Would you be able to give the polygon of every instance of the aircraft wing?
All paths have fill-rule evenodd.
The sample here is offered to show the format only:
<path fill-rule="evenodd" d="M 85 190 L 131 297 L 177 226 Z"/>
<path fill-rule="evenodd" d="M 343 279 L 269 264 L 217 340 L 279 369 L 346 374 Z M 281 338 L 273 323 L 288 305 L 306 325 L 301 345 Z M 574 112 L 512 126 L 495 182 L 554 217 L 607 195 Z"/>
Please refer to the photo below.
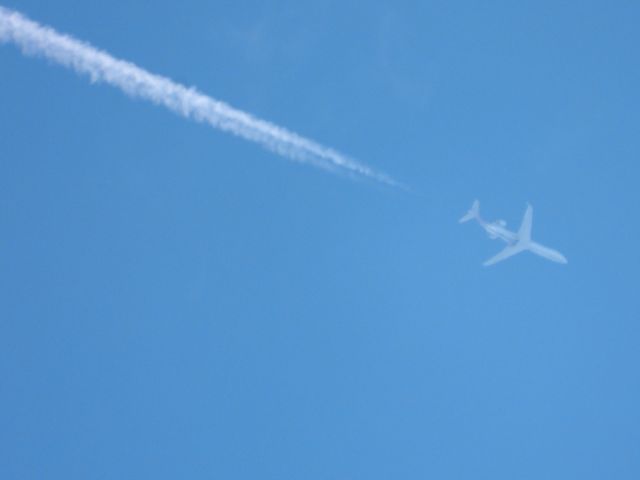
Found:
<path fill-rule="evenodd" d="M 531 205 L 527 203 L 527 206 L 518 234 L 519 241 L 525 243 L 531 241 L 532 220 L 533 210 Z"/>
<path fill-rule="evenodd" d="M 509 245 L 496 255 L 482 264 L 485 266 L 490 266 L 523 251 L 523 248 L 519 245 Z"/>

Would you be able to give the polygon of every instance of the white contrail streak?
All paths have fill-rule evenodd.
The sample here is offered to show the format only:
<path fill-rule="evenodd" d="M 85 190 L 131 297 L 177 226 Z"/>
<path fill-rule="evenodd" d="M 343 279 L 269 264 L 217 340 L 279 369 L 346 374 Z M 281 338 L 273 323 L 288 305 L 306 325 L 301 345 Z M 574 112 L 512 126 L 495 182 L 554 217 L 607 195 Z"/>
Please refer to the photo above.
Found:
<path fill-rule="evenodd" d="M 187 118 L 206 123 L 213 127 L 257 143 L 274 152 L 287 158 L 326 169 L 372 179 L 394 186 L 400 186 L 396 181 L 332 149 L 300 136 L 274 124 L 260 119 L 201 93 L 195 89 L 186 87 L 162 76 L 153 74 L 129 62 L 117 59 L 110 55 L 70 36 L 61 34 L 51 28 L 38 24 L 19 13 L 0 6 L 0 43 L 12 43 L 20 47 L 25 54 L 41 56 L 91 78 L 91 82 L 104 82 L 118 88 L 133 97 L 143 98 L 167 108 L 175 113 Z"/>

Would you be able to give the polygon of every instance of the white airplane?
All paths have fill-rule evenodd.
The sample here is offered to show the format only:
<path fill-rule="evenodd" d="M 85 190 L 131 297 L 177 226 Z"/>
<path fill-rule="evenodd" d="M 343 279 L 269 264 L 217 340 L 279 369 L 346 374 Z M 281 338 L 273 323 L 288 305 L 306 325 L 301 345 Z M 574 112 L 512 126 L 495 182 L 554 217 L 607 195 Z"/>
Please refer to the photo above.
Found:
<path fill-rule="evenodd" d="M 533 210 L 530 204 L 528 204 L 520 227 L 517 233 L 505 229 L 506 223 L 503 219 L 495 222 L 487 222 L 482 219 L 479 214 L 479 201 L 475 200 L 471 208 L 458 222 L 463 223 L 475 219 L 488 234 L 490 238 L 494 239 L 499 238 L 507 243 L 507 247 L 499 253 L 485 262 L 483 266 L 489 266 L 512 256 L 523 251 L 528 250 L 551 261 L 566 264 L 567 260 L 562 254 L 557 251 L 541 245 L 531 240 L 532 216 Z"/>

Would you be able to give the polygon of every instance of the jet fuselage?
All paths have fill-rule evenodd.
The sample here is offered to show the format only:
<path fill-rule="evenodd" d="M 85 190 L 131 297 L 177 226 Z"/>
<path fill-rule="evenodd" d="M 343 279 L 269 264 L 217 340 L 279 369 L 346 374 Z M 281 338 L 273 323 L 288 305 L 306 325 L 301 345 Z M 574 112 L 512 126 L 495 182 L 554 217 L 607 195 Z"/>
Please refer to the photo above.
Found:
<path fill-rule="evenodd" d="M 508 230 L 501 224 L 497 222 L 486 222 L 479 217 L 477 219 L 480 224 L 491 238 L 499 238 L 508 244 L 514 244 L 518 239 L 517 234 Z"/>
<path fill-rule="evenodd" d="M 471 208 L 458 222 L 463 223 L 475 219 L 486 232 L 493 240 L 498 238 L 508 244 L 503 250 L 493 257 L 486 261 L 483 265 L 489 266 L 501 261 L 523 251 L 527 250 L 538 255 L 555 262 L 566 264 L 567 260 L 560 252 L 540 244 L 531 240 L 531 232 L 533 209 L 528 203 L 520 228 L 517 232 L 512 232 L 505 227 L 506 223 L 501 220 L 494 222 L 486 222 L 480 217 L 479 210 L 479 201 L 475 200 Z"/>

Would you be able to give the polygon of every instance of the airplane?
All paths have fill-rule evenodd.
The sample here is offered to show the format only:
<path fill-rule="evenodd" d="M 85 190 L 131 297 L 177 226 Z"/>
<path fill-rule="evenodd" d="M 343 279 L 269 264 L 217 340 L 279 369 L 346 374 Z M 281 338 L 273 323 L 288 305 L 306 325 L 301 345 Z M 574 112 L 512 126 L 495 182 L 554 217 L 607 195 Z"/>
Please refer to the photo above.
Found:
<path fill-rule="evenodd" d="M 532 218 L 533 212 L 532 206 L 528 204 L 520 227 L 518 232 L 511 232 L 506 227 L 506 223 L 503 219 L 495 222 L 486 222 L 480 217 L 479 210 L 479 201 L 475 199 L 471 208 L 458 222 L 463 223 L 475 219 L 492 239 L 500 239 L 507 243 L 507 247 L 490 259 L 483 263 L 484 266 L 490 266 L 523 251 L 527 250 L 554 262 L 566 264 L 567 260 L 560 252 L 531 241 Z"/>

